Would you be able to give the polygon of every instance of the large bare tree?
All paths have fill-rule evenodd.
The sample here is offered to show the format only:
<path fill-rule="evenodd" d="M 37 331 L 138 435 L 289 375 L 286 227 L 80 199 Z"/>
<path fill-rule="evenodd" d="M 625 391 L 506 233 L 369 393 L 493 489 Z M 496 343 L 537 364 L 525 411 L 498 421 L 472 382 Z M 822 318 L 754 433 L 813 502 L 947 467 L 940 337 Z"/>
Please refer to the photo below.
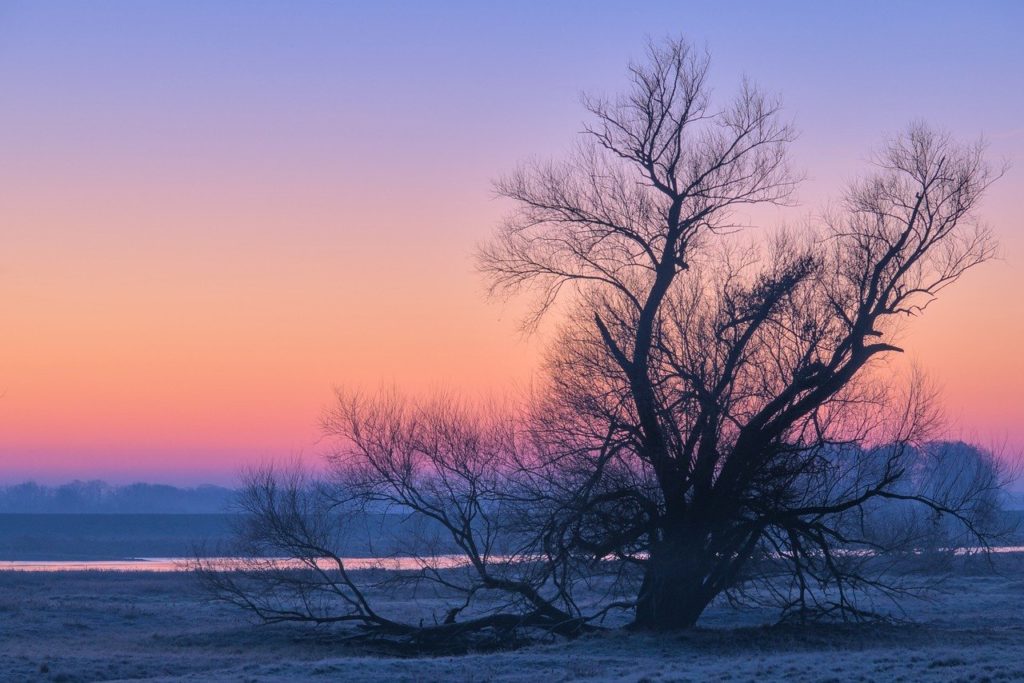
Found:
<path fill-rule="evenodd" d="M 571 322 L 554 348 L 551 362 L 552 392 L 543 411 L 549 437 L 579 436 L 563 446 L 577 457 L 572 471 L 583 474 L 578 492 L 553 506 L 564 522 L 563 542 L 571 549 L 632 559 L 645 567 L 636 608 L 636 624 L 654 628 L 691 626 L 713 598 L 737 583 L 750 559 L 769 551 L 790 560 L 797 581 L 836 579 L 839 609 L 848 607 L 844 584 L 859 578 L 836 561 L 834 548 L 861 540 L 843 519 L 873 498 L 911 498 L 937 512 L 957 516 L 967 500 L 898 491 L 912 445 L 921 442 L 932 419 L 922 392 L 915 390 L 900 404 L 874 370 L 880 358 L 901 351 L 894 340 L 898 322 L 924 310 L 938 292 L 993 254 L 994 240 L 972 215 L 993 176 L 978 145 L 964 147 L 918 123 L 889 142 L 877 157 L 875 172 L 849 188 L 841 205 L 813 232 L 777 237 L 760 247 L 741 246 L 733 236 L 737 206 L 785 202 L 794 184 L 784 156 L 793 131 L 779 119 L 779 105 L 746 82 L 731 103 L 712 105 L 706 82 L 708 58 L 681 40 L 651 47 L 648 62 L 632 67 L 630 92 L 616 100 L 586 99 L 593 120 L 577 153 L 565 163 L 525 167 L 499 183 L 498 191 L 518 205 L 480 259 L 496 291 L 533 290 L 539 303 L 530 324 L 571 287 Z"/>
<path fill-rule="evenodd" d="M 898 354 L 901 323 L 921 313 L 941 290 L 993 255 L 994 241 L 974 217 L 979 200 L 994 177 L 978 145 L 962 145 L 917 123 L 885 143 L 869 175 L 852 185 L 827 215 L 796 232 L 745 229 L 740 219 L 752 206 L 788 203 L 796 181 L 785 156 L 795 133 L 781 118 L 779 102 L 745 81 L 731 100 L 714 102 L 707 79 L 709 57 L 681 40 L 651 45 L 647 60 L 630 68 L 630 89 L 618 99 L 586 98 L 591 121 L 574 153 L 564 162 L 526 165 L 497 184 L 516 207 L 478 258 L 496 293 L 529 292 L 536 305 L 524 323 L 532 329 L 560 299 L 564 304 L 539 388 L 522 409 L 484 409 L 445 399 L 422 403 L 387 394 L 373 397 L 342 393 L 323 421 L 334 446 L 325 483 L 258 472 L 248 480 L 243 554 L 283 556 L 291 561 L 253 559 L 235 573 L 207 565 L 202 574 L 218 595 L 269 619 L 355 622 L 367 633 L 444 639 L 485 629 L 506 635 L 523 626 L 575 634 L 614 613 L 630 615 L 637 628 L 666 629 L 692 626 L 718 596 L 773 602 L 787 615 L 863 615 L 871 596 L 898 596 L 903 587 L 890 570 L 930 545 L 986 548 L 996 527 L 1001 468 L 990 456 L 936 445 L 934 394 L 918 374 L 899 381 L 888 359 Z M 383 577 L 352 571 L 341 533 L 355 520 L 387 511 L 409 521 L 411 544 L 392 552 L 412 558 L 415 566 Z M 380 608 L 374 597 L 397 582 L 433 592 L 416 615 Z"/>

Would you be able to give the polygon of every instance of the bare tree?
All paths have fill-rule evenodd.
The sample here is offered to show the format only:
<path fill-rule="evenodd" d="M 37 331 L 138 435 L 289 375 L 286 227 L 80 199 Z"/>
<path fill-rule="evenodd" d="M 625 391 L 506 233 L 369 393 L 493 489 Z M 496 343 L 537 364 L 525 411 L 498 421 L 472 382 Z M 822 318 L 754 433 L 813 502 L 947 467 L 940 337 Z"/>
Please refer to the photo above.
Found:
<path fill-rule="evenodd" d="M 779 121 L 779 106 L 746 83 L 732 103 L 713 109 L 706 89 L 707 58 L 680 41 L 652 47 L 647 65 L 631 67 L 632 89 L 618 101 L 586 100 L 595 121 L 570 162 L 524 168 L 497 185 L 518 207 L 480 257 L 496 291 L 536 290 L 539 316 L 570 286 L 575 294 L 571 320 L 550 358 L 551 390 L 544 411 L 548 435 L 576 434 L 564 447 L 577 458 L 570 470 L 583 474 L 578 491 L 552 507 L 563 522 L 566 548 L 630 559 L 645 568 L 635 614 L 639 627 L 666 628 L 692 626 L 711 600 L 739 582 L 753 557 L 786 557 L 799 586 L 796 602 L 806 607 L 808 579 L 837 589 L 836 610 L 855 612 L 845 589 L 866 579 L 836 560 L 835 548 L 862 543 L 844 520 L 873 498 L 909 499 L 976 529 L 962 510 L 969 497 L 899 492 L 911 445 L 922 442 L 932 421 L 926 398 L 915 389 L 901 404 L 875 371 L 878 359 L 901 350 L 893 340 L 898 321 L 921 312 L 944 287 L 993 255 L 993 239 L 971 214 L 994 175 L 983 161 L 981 145 L 964 147 L 918 123 L 890 142 L 876 158 L 876 172 L 849 188 L 842 205 L 811 235 L 778 237 L 769 246 L 741 248 L 729 235 L 737 205 L 785 201 L 794 183 L 784 160 L 792 129 Z"/>
<path fill-rule="evenodd" d="M 735 215 L 746 206 L 787 203 L 796 181 L 785 160 L 793 129 L 780 119 L 780 104 L 746 81 L 724 105 L 711 101 L 707 57 L 681 40 L 650 46 L 648 62 L 630 68 L 631 89 L 619 99 L 585 98 L 593 122 L 567 162 L 523 166 L 497 185 L 517 207 L 479 256 L 496 293 L 532 292 L 536 305 L 524 324 L 532 328 L 560 298 L 567 303 L 562 325 L 547 358 L 542 386 L 523 408 L 469 406 L 447 398 L 424 402 L 340 393 L 322 425 L 336 447 L 322 483 L 258 472 L 248 480 L 246 555 L 288 557 L 287 562 L 254 559 L 234 573 L 207 565 L 201 572 L 217 595 L 269 619 L 354 622 L 366 633 L 442 639 L 486 631 L 508 634 L 526 626 L 569 635 L 593 627 L 611 613 L 631 614 L 640 629 L 691 627 L 716 597 L 772 602 L 788 616 L 868 614 L 871 596 L 899 597 L 908 585 L 892 578 L 893 563 L 923 548 L 922 516 L 942 520 L 944 543 L 985 549 L 996 531 L 994 505 L 1003 474 L 994 460 L 952 458 L 932 444 L 938 422 L 933 392 L 918 374 L 898 383 L 884 359 L 898 353 L 900 323 L 923 312 L 941 290 L 993 255 L 994 241 L 973 214 L 993 178 L 979 145 L 963 146 L 916 123 L 878 153 L 872 173 L 850 187 L 831 213 L 805 230 L 752 238 Z M 388 511 L 416 527 L 399 553 L 416 565 L 384 575 L 353 571 L 339 534 L 353 519 Z M 434 591 L 417 614 L 377 606 L 381 590 L 399 585 Z"/>

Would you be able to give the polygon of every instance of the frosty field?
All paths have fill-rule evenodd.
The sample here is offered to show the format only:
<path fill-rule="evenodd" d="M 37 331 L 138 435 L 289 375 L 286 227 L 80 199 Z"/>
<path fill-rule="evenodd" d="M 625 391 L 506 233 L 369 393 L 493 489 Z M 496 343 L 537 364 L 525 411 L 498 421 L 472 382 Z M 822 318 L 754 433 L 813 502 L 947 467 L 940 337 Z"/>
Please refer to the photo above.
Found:
<path fill-rule="evenodd" d="M 444 656 L 398 654 L 375 645 L 342 642 L 337 631 L 292 625 L 257 626 L 247 615 L 226 606 L 207 603 L 188 573 L 65 572 L 61 573 L 0 572 L 0 681 L 89 681 L 112 680 L 278 681 L 311 680 L 382 681 L 567 681 L 572 680 L 681 681 L 850 680 L 873 681 L 1024 681 L 1024 557 L 1007 554 L 996 559 L 995 572 L 978 566 L 962 568 L 931 599 L 908 602 L 906 616 L 914 623 L 841 625 L 821 627 L 771 626 L 772 612 L 714 606 L 699 630 L 684 634 L 659 636 L 617 631 L 586 636 L 574 641 L 554 640 L 507 651 Z"/>

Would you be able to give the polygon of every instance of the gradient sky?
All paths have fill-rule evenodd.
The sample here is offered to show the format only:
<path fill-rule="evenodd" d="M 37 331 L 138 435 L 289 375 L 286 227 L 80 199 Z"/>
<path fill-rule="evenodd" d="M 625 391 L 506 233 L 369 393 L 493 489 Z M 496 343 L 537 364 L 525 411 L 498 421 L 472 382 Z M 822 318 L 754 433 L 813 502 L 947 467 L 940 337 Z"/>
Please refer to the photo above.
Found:
<path fill-rule="evenodd" d="M 802 136 L 793 148 L 795 165 L 807 172 L 797 213 L 812 214 L 862 169 L 872 147 L 916 117 L 966 138 L 987 137 L 992 159 L 1016 164 L 992 190 L 983 211 L 1002 241 L 1002 260 L 972 273 L 917 321 L 905 343 L 910 355 L 943 386 L 951 435 L 1024 449 L 1024 359 L 1024 217 L 1024 2 L 651 2 L 479 3 L 56 2 L 0 1 L 0 481 L 106 478 L 113 481 L 230 482 L 242 464 L 318 452 L 316 422 L 335 385 L 441 387 L 481 393 L 528 380 L 544 338 L 517 335 L 519 305 L 487 302 L 471 254 L 508 206 L 493 198 L 490 181 L 526 157 L 559 155 L 582 127 L 579 91 L 618 91 L 628 59 L 642 56 L 645 37 L 682 34 L 712 49 L 715 89 L 727 95 L 744 72 L 782 97 Z"/>

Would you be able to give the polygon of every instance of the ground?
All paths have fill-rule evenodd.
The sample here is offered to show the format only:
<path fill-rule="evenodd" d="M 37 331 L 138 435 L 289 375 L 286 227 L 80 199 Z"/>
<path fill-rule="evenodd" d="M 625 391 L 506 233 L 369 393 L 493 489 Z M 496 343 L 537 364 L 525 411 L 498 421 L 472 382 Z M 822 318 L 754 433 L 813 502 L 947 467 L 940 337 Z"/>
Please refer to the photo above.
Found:
<path fill-rule="evenodd" d="M 382 681 L 568 681 L 577 680 L 652 681 L 878 681 L 1024 681 L 1024 559 L 1002 557 L 995 573 L 978 570 L 957 573 L 934 598 L 906 604 L 912 624 L 797 627 L 758 626 L 771 618 L 769 612 L 714 606 L 701 628 L 689 633 L 661 636 L 615 631 L 587 636 L 574 641 L 541 642 L 511 651 L 448 656 L 393 656 L 341 641 L 333 631 L 292 625 L 259 626 L 232 607 L 207 603 L 189 575 L 99 572 L 28 573 L 0 572 L 0 680 L 7 681 L 285 681 L 308 680 Z"/>

